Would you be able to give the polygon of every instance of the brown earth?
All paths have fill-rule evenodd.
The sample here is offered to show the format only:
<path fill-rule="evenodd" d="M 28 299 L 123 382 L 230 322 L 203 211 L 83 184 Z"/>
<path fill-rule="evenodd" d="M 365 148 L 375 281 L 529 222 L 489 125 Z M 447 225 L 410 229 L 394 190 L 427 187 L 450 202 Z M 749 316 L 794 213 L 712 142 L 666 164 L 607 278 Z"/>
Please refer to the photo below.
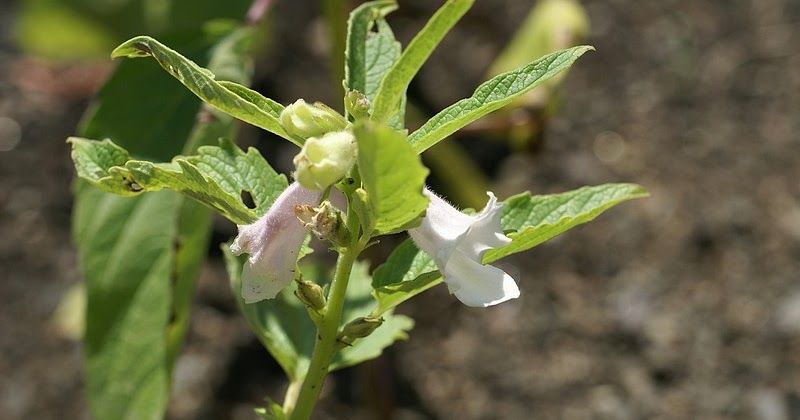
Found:
<path fill-rule="evenodd" d="M 588 184 L 623 181 L 639 182 L 651 190 L 652 198 L 621 206 L 588 225 L 502 264 L 521 281 L 522 298 L 484 311 L 463 307 L 440 286 L 402 308 L 418 322 L 409 341 L 398 345 L 378 361 L 337 374 L 328 385 L 318 418 L 476 419 L 581 418 L 637 419 L 641 418 L 800 419 L 800 70 L 800 3 L 792 0 L 638 1 L 585 1 L 593 26 L 590 41 L 599 50 L 580 60 L 565 82 L 563 106 L 545 131 L 546 143 L 536 155 L 505 157 L 504 152 L 464 138 L 496 179 L 493 189 L 502 197 L 523 190 L 557 192 Z M 49 319 L 65 291 L 81 279 L 69 235 L 71 165 L 64 139 L 73 132 L 100 69 L 66 69 L 25 61 L 4 35 L 0 44 L 0 362 L 0 418 L 87 418 L 82 391 L 80 345 L 55 333 Z M 257 344 L 234 309 L 218 257 L 214 251 L 200 282 L 190 338 L 178 366 L 171 418 L 253 418 L 250 409 L 265 395 L 281 395 L 280 369 Z M 437 52 L 409 93 L 422 110 L 437 110 L 469 94 L 524 13 L 527 1 L 495 0 L 479 2 Z M 320 26 L 312 2 L 277 2 L 279 28 L 276 38 L 288 44 L 259 60 L 258 89 L 285 103 L 297 97 L 333 102 Z M 390 21 L 405 42 L 435 7 L 430 1 L 407 1 Z M 276 148 L 247 128 L 242 142 L 266 149 L 278 168 L 287 169 L 292 149 Z M 14 9 L 4 5 L 0 27 L 8 28 Z M 234 231 L 221 222 L 216 236 L 222 241 Z"/>

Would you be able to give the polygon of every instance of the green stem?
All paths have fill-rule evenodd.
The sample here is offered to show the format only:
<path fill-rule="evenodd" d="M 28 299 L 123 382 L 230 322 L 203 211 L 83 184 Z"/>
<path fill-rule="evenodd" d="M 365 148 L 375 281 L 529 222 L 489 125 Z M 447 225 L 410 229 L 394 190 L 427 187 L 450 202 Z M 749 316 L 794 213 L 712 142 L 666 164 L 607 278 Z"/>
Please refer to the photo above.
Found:
<path fill-rule="evenodd" d="M 289 420 L 304 420 L 309 419 L 318 398 L 332 359 L 337 348 L 337 339 L 347 286 L 353 265 L 364 245 L 359 241 L 341 252 L 338 259 L 334 278 L 328 299 L 328 304 L 324 312 L 317 334 L 317 338 L 308 370 L 294 405 L 294 409 L 289 413 Z"/>

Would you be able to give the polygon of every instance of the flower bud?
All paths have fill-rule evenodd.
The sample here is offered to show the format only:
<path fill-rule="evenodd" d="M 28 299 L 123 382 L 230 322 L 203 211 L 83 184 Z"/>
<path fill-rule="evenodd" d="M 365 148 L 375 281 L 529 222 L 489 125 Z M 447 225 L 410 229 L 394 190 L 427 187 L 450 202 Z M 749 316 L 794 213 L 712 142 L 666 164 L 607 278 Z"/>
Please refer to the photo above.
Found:
<path fill-rule="evenodd" d="M 299 205 L 295 207 L 295 213 L 298 219 L 321 240 L 327 240 L 337 246 L 346 246 L 348 243 L 349 235 L 343 219 L 341 211 L 335 208 L 329 201 L 325 201 L 317 208 L 307 205 Z"/>
<path fill-rule="evenodd" d="M 350 90 L 345 96 L 345 107 L 348 113 L 356 119 L 368 118 L 371 104 L 368 98 L 362 93 L 356 90 Z"/>
<path fill-rule="evenodd" d="M 283 127 L 289 134 L 305 139 L 312 137 L 318 137 L 330 132 L 343 130 L 347 125 L 347 123 L 343 116 L 331 108 L 319 102 L 310 105 L 300 98 L 294 103 L 284 108 L 280 116 L 280 122 Z"/>
<path fill-rule="evenodd" d="M 383 322 L 383 318 L 365 317 L 358 317 L 344 326 L 342 331 L 339 335 L 338 339 L 343 342 L 350 344 L 356 339 L 367 337 L 379 327 Z"/>
<path fill-rule="evenodd" d="M 326 300 L 322 288 L 314 282 L 300 278 L 297 278 L 297 289 L 295 293 L 298 299 L 302 301 L 308 307 L 318 311 L 324 308 L 326 304 Z"/>
<path fill-rule="evenodd" d="M 307 140 L 301 151 L 293 160 L 296 168 L 294 175 L 298 182 L 306 188 L 314 190 L 323 190 L 343 178 L 355 163 L 357 148 L 354 136 L 349 132 L 343 131 L 329 133 L 321 137 L 312 137 Z"/>

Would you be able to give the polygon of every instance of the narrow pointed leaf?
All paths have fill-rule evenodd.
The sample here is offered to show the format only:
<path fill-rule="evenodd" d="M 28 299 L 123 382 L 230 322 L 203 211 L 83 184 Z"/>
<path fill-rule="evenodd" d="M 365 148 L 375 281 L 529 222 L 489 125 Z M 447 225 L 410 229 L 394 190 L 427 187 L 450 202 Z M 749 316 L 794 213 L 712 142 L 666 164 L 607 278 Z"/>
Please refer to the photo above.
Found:
<path fill-rule="evenodd" d="M 512 239 L 512 243 L 501 248 L 489 250 L 484 254 L 483 263 L 488 264 L 506 256 L 529 249 L 574 227 L 592 220 L 606 210 L 625 201 L 646 196 L 646 191 L 640 186 L 633 184 L 606 184 L 601 186 L 587 187 L 559 194 L 532 196 L 528 193 L 521 194 L 505 200 L 503 209 L 502 224 L 504 229 Z M 395 307 L 401 303 L 441 283 L 443 280 L 431 257 L 417 248 L 410 239 L 394 250 L 385 263 L 375 270 L 373 281 L 373 294 L 378 302 L 374 315 L 378 315 Z"/>
<path fill-rule="evenodd" d="M 592 220 L 605 211 L 616 205 L 626 201 L 647 196 L 646 190 L 639 185 L 631 184 L 606 184 L 598 186 L 585 187 L 565 193 L 533 196 L 528 192 L 511 197 L 504 202 L 502 221 L 503 229 L 512 232 L 507 235 L 512 239 L 511 243 L 503 247 L 487 251 L 483 257 L 483 263 L 490 263 L 506 256 L 532 248 L 574 227 Z"/>
<path fill-rule="evenodd" d="M 594 48 L 589 46 L 579 46 L 547 55 L 521 68 L 499 75 L 478 86 L 471 97 L 463 99 L 444 109 L 429 120 L 408 137 L 416 152 L 421 153 L 461 128 L 482 117 L 508 104 L 518 97 L 522 95 L 571 66 L 580 56 Z"/>
<path fill-rule="evenodd" d="M 241 120 L 266 130 L 300 145 L 298 141 L 290 137 L 283 129 L 275 115 L 276 104 L 273 100 L 266 106 L 245 93 L 250 90 L 234 87 L 234 91 L 229 90 L 233 85 L 229 83 L 221 84 L 215 80 L 215 75 L 207 69 L 200 66 L 154 39 L 146 36 L 140 36 L 131 39 L 122 44 L 112 52 L 112 58 L 125 57 L 152 57 L 169 73 L 177 79 L 202 100 L 222 111 Z"/>
<path fill-rule="evenodd" d="M 375 97 L 373 109 L 372 119 L 379 122 L 388 122 L 391 117 L 397 113 L 401 100 L 411 81 L 439 43 L 460 18 L 467 12 L 475 0 L 448 0 L 445 4 L 436 12 L 422 29 L 411 41 L 399 59 L 387 73 L 382 82 Z"/>

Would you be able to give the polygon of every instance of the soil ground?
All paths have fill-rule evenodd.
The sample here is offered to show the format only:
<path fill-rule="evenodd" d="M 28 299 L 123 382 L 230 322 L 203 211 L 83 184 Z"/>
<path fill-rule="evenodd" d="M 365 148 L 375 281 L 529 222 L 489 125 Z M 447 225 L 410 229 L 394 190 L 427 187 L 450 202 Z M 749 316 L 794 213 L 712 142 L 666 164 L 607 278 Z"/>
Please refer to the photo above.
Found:
<path fill-rule="evenodd" d="M 648 187 L 653 197 L 623 206 L 532 251 L 505 261 L 502 265 L 519 279 L 522 298 L 487 310 L 466 309 L 439 286 L 401 309 L 418 321 L 409 341 L 399 344 L 377 361 L 338 374 L 329 382 L 317 418 L 476 419 L 580 418 L 747 419 L 780 420 L 800 417 L 800 101 L 800 3 L 792 0 L 710 1 L 584 1 L 592 21 L 591 43 L 599 50 L 580 59 L 565 82 L 561 110 L 548 125 L 540 152 L 481 160 L 496 178 L 493 188 L 501 198 L 524 189 L 546 194 L 603 182 L 632 181 Z M 89 97 L 93 76 L 74 77 L 75 68 L 50 73 L 25 60 L 5 35 L 0 44 L 0 359 L 0 412 L 5 419 L 88 418 L 82 390 L 80 344 L 57 335 L 49 320 L 67 288 L 81 280 L 69 234 L 71 165 L 64 139 L 72 134 Z M 178 365 L 170 418 L 253 418 L 251 410 L 266 394 L 278 396 L 282 390 L 279 368 L 260 347 L 235 311 L 218 257 L 213 254 L 200 279 L 190 337 Z M 479 2 L 437 52 L 409 93 L 421 109 L 437 110 L 470 93 L 526 11 L 526 1 L 494 0 Z M 320 27 L 312 2 L 276 2 L 281 17 L 276 37 L 288 45 L 259 61 L 258 89 L 285 103 L 297 97 L 333 102 Z M 406 43 L 434 8 L 432 1 L 407 1 L 390 21 Z M 287 170 L 291 149 L 275 149 L 254 130 L 246 128 L 243 141 L 270 151 L 277 166 Z M 4 5 L 0 27 L 8 28 L 15 10 Z M 234 231 L 221 222 L 216 236 L 222 241 Z M 296 22 L 311 22 L 299 37 Z"/>

